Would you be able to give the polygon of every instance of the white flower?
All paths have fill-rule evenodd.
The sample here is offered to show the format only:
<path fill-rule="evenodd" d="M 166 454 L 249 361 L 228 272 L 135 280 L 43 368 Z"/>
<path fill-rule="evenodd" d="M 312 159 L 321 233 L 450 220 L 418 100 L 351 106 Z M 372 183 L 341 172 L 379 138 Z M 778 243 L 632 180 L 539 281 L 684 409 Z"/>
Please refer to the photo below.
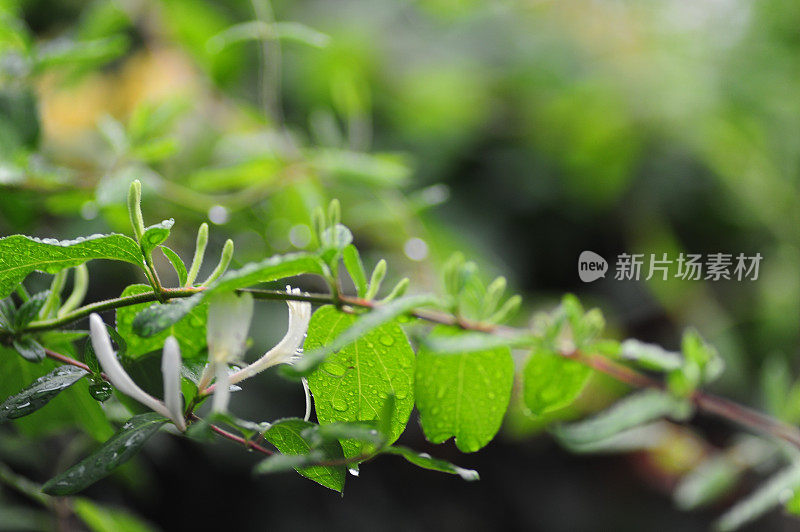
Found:
<path fill-rule="evenodd" d="M 162 356 L 162 368 L 165 403 L 153 397 L 136 385 L 121 365 L 112 347 L 109 335 L 104 323 L 98 314 L 94 313 L 90 315 L 90 338 L 97 358 L 110 383 L 123 393 L 171 420 L 179 430 L 185 431 L 186 427 L 182 409 L 182 402 L 180 394 L 180 371 L 181 357 L 177 341 L 173 336 L 166 339 Z"/>
<path fill-rule="evenodd" d="M 235 383 L 252 376 L 270 367 L 281 364 L 291 364 L 302 354 L 302 347 L 311 317 L 311 304 L 307 302 L 294 301 L 286 300 L 289 308 L 289 320 L 287 332 L 281 341 L 256 361 L 244 368 L 230 375 L 230 383 Z M 287 286 L 287 293 L 299 295 L 301 291 Z"/>
<path fill-rule="evenodd" d="M 248 303 L 241 302 L 237 307 L 235 300 L 220 301 L 219 310 L 214 308 L 214 300 L 209 308 L 208 328 L 209 332 L 209 364 L 206 368 L 200 383 L 200 389 L 214 392 L 212 407 L 214 411 L 224 411 L 227 407 L 230 395 L 230 386 L 265 370 L 270 367 L 281 364 L 292 364 L 301 354 L 312 311 L 311 304 L 307 302 L 286 300 L 289 310 L 289 320 L 287 332 L 281 341 L 252 364 L 232 373 L 228 373 L 228 364 L 222 360 L 234 361 L 241 356 L 252 313 L 252 299 L 247 293 Z M 302 379 L 306 402 L 305 420 L 310 417 L 310 394 L 306 379 Z M 287 286 L 287 294 L 301 295 L 300 290 Z M 230 328 L 240 328 L 236 331 L 222 331 L 223 324 Z M 212 386 L 208 386 L 213 375 L 217 380 Z M 230 346 L 224 345 L 219 339 L 229 342 Z M 216 340 L 212 349 L 212 335 Z M 233 349 L 240 344 L 242 349 Z M 241 308 L 249 305 L 248 310 Z"/>
<path fill-rule="evenodd" d="M 205 391 L 214 390 L 213 409 L 216 412 L 226 411 L 230 396 L 229 364 L 239 360 L 244 352 L 253 311 L 253 297 L 248 293 L 238 296 L 232 292 L 225 292 L 213 296 L 210 300 L 207 327 L 207 340 L 209 356 L 209 363 L 204 370 L 199 383 L 199 389 Z M 215 376 L 217 382 L 212 386 L 208 386 Z"/>

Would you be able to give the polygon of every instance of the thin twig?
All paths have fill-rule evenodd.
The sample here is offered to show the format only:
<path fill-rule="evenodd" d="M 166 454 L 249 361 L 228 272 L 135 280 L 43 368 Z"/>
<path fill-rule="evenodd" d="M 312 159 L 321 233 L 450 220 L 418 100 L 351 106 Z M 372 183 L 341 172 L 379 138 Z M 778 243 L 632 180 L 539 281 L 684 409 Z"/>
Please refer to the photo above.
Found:
<path fill-rule="evenodd" d="M 274 452 L 261 446 L 254 442 L 241 437 L 234 434 L 212 424 L 209 424 L 210 429 L 221 436 L 230 440 L 244 445 L 246 448 L 251 449 L 266 455 L 271 455 L 275 454 Z M 194 421 L 201 421 L 201 418 L 192 413 L 188 416 Z"/>

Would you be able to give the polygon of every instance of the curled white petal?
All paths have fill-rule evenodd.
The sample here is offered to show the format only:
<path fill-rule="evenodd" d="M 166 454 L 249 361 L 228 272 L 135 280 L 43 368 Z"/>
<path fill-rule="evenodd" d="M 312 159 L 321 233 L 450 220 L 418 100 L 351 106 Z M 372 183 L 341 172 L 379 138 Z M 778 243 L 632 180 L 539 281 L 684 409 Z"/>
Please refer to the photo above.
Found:
<path fill-rule="evenodd" d="M 230 398 L 230 377 L 227 365 L 221 363 L 215 365 L 216 369 L 216 379 L 212 404 L 212 410 L 215 412 L 226 412 Z"/>
<path fill-rule="evenodd" d="M 301 380 L 304 391 L 305 397 L 305 408 L 304 421 L 308 421 L 310 417 L 311 411 L 311 396 L 309 387 L 308 382 L 306 378 L 302 378 Z"/>
<path fill-rule="evenodd" d="M 110 383 L 120 391 L 160 414 L 171 419 L 171 414 L 165 404 L 150 395 L 136 385 L 124 369 L 114 353 L 106 326 L 98 314 L 94 313 L 90 315 L 90 337 L 96 356 Z"/>
<path fill-rule="evenodd" d="M 162 370 L 164 394 L 164 402 L 167 409 L 171 414 L 170 418 L 180 431 L 184 431 L 186 428 L 182 408 L 182 401 L 180 393 L 180 377 L 181 357 L 179 345 L 175 337 L 169 336 L 166 340 L 164 345 L 162 357 Z"/>
<path fill-rule="evenodd" d="M 207 339 L 209 354 L 209 360 L 222 363 L 236 361 L 243 354 L 253 311 L 253 299 L 251 294 L 247 293 L 238 296 L 232 292 L 223 292 L 212 297 L 209 306 L 207 325 Z"/>
<path fill-rule="evenodd" d="M 270 367 L 280 364 L 291 364 L 299 355 L 307 331 L 311 316 L 311 304 L 307 302 L 293 301 L 286 301 L 289 308 L 289 321 L 287 333 L 281 341 L 256 361 L 231 375 L 230 382 L 235 383 L 252 376 Z M 301 294 L 299 289 L 292 289 L 287 286 L 287 293 L 296 294 Z"/>

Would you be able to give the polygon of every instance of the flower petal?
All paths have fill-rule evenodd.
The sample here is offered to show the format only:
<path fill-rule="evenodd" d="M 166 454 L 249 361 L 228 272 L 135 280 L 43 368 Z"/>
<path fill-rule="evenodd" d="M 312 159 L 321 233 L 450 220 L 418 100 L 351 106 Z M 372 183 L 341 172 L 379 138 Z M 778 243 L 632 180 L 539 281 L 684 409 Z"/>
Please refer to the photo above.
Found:
<path fill-rule="evenodd" d="M 169 336 L 166 340 L 164 345 L 162 357 L 162 369 L 164 396 L 164 402 L 166 407 L 171 414 L 170 418 L 180 431 L 185 431 L 186 427 L 182 409 L 182 399 L 180 393 L 180 379 L 181 357 L 179 345 L 175 337 Z"/>
<path fill-rule="evenodd" d="M 232 362 L 238 359 L 244 351 L 253 311 L 253 297 L 248 293 L 238 296 L 231 291 L 213 295 L 210 301 L 207 326 L 207 340 L 209 352 L 209 359 L 218 362 Z"/>
<path fill-rule="evenodd" d="M 307 302 L 287 301 L 289 309 L 289 321 L 287 333 L 281 341 L 256 361 L 231 375 L 230 382 L 235 383 L 252 376 L 270 367 L 280 364 L 291 364 L 299 355 L 301 347 L 306 335 L 312 312 L 311 304 Z M 297 294 L 301 293 L 299 289 L 292 289 L 287 286 L 287 293 Z"/>
<path fill-rule="evenodd" d="M 153 397 L 137 386 L 126 372 L 117 358 L 113 350 L 108 332 L 104 323 L 98 314 L 94 313 L 90 315 L 90 337 L 96 356 L 110 383 L 120 391 L 158 413 L 171 419 L 171 413 L 164 404 Z"/>

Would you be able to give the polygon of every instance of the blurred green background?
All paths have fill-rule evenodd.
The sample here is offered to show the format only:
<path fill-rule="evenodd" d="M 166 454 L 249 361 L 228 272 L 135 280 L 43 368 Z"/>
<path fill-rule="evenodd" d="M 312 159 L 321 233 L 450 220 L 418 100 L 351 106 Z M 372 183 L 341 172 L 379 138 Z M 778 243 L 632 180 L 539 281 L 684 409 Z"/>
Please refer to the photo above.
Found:
<path fill-rule="evenodd" d="M 123 197 L 132 178 L 143 181 L 146 223 L 175 217 L 170 246 L 189 259 L 198 223 L 212 221 L 211 251 L 232 237 L 237 245 L 234 265 L 311 245 L 310 210 L 337 197 L 369 266 L 387 257 L 391 281 L 408 275 L 415 293 L 439 289 L 438 269 L 453 250 L 461 250 L 489 275 L 503 274 L 525 298 L 520 325 L 535 311 L 551 309 L 565 291 L 604 311 L 614 333 L 677 348 L 681 330 L 692 324 L 723 353 L 728 369 L 714 390 L 793 422 L 800 421 L 800 401 L 782 401 L 797 367 L 800 272 L 800 4 L 789 1 L 574 0 L 554 1 L 423 0 L 213 1 L 204 0 L 0 1 L 0 233 L 67 238 L 97 232 L 129 232 Z M 532 420 L 515 407 L 500 439 L 476 455 L 461 455 L 449 444 L 432 452 L 481 472 L 482 482 L 468 485 L 383 458 L 363 468 L 341 499 L 300 477 L 251 478 L 252 457 L 223 442 L 210 447 L 162 436 L 135 468 L 88 491 L 94 498 L 127 509 L 164 530 L 229 526 L 234 529 L 349 530 L 576 530 L 705 529 L 726 502 L 705 512 L 681 513 L 673 508 L 667 490 L 703 455 L 731 441 L 732 429 L 702 417 L 697 430 L 672 426 L 670 436 L 649 452 L 611 458 L 570 456 L 539 431 L 551 420 Z M 620 253 L 762 253 L 758 281 L 615 281 L 612 274 L 592 285 L 579 282 L 575 265 L 582 250 L 593 250 L 611 261 Z M 40 481 L 90 445 L 91 436 L 75 436 L 75 419 L 41 411 L 26 424 L 0 432 L 0 458 Z M 262 420 L 301 412 L 303 395 L 290 384 L 270 375 L 240 395 L 240 415 Z M 130 282 L 141 282 L 133 270 L 93 262 L 90 300 L 116 296 Z M 0 529 L 50 528 L 7 489 L 0 492 Z M 253 345 L 266 345 L 283 334 L 285 309 L 261 304 Z M 579 404 L 554 419 L 599 409 L 622 390 L 599 378 Z M 428 451 L 418 426 L 411 424 L 405 442 Z M 775 515 L 759 526 L 787 530 L 790 523 Z M 33 285 L 49 281 L 41 274 L 28 280 Z"/>

